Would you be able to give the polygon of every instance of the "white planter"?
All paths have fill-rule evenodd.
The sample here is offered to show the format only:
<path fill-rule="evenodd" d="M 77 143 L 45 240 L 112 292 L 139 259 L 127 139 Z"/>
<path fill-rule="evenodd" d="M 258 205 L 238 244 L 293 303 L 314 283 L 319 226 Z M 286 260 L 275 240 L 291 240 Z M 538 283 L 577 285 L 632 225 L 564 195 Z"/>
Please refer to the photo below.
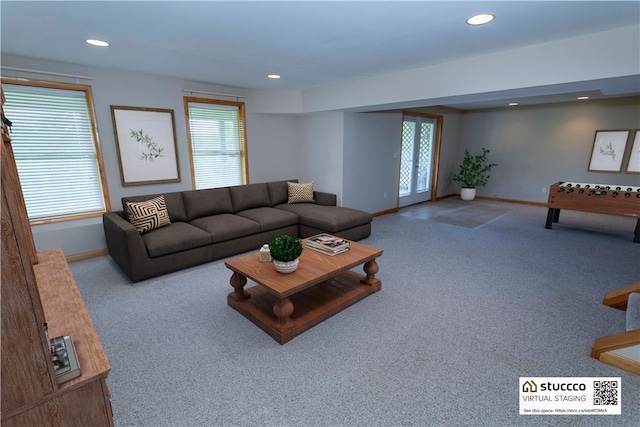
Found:
<path fill-rule="evenodd" d="M 285 262 L 274 260 L 273 261 L 276 271 L 280 272 L 285 274 L 294 272 L 297 268 L 299 261 L 299 259 L 295 259 L 295 260 L 287 262 Z"/>
<path fill-rule="evenodd" d="M 474 200 L 474 199 L 476 195 L 476 189 L 474 188 L 461 188 L 460 198 L 463 200 L 468 201 Z"/>

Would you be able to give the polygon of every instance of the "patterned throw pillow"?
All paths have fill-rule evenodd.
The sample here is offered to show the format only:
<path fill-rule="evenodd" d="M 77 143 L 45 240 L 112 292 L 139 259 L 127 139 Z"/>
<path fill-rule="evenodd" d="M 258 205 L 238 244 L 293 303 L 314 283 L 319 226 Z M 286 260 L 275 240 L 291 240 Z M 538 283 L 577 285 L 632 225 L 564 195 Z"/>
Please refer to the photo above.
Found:
<path fill-rule="evenodd" d="M 143 202 L 126 202 L 126 208 L 130 223 L 135 226 L 140 234 L 163 226 L 170 225 L 170 220 L 165 201 L 164 196 L 160 196 Z"/>
<path fill-rule="evenodd" d="M 314 203 L 313 192 L 313 186 L 314 182 L 312 181 L 307 183 L 298 183 L 288 182 L 288 204 L 303 203 Z"/>

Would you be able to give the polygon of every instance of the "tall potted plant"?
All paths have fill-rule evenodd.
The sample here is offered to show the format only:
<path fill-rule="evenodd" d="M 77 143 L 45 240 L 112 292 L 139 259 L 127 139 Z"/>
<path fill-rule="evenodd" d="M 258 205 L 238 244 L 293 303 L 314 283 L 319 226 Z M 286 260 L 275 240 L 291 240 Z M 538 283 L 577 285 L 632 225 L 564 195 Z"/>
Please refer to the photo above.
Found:
<path fill-rule="evenodd" d="M 304 249 L 300 239 L 289 235 L 282 235 L 272 240 L 269 245 L 270 254 L 273 260 L 276 270 L 282 273 L 291 273 L 297 268 L 299 261 L 298 259 Z"/>
<path fill-rule="evenodd" d="M 476 187 L 485 187 L 490 176 L 489 172 L 498 164 L 494 163 L 487 163 L 486 155 L 491 151 L 483 147 L 482 154 L 474 156 L 470 154 L 468 149 L 465 149 L 463 161 L 461 165 L 458 173 L 452 173 L 451 177 L 453 181 L 457 181 L 461 187 L 461 200 L 474 200 L 476 193 Z"/>

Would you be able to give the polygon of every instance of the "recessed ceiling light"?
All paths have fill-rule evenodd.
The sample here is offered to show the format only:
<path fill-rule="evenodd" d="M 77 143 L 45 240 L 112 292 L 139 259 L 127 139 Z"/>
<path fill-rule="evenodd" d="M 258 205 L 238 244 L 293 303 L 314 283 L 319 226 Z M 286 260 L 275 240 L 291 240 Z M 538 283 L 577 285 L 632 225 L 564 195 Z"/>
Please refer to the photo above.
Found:
<path fill-rule="evenodd" d="M 110 44 L 106 42 L 101 40 L 92 39 L 88 39 L 87 38 L 86 43 L 96 46 L 103 47 L 108 47 L 109 45 Z"/>
<path fill-rule="evenodd" d="M 507 105 L 511 106 L 516 106 L 519 104 L 516 102 L 512 102 Z"/>
<path fill-rule="evenodd" d="M 273 79 L 280 79 L 281 77 L 280 75 L 276 74 L 271 74 L 267 75 L 268 78 Z"/>
<path fill-rule="evenodd" d="M 589 99 L 589 96 L 580 96 L 576 99 L 580 100 L 584 100 Z"/>
<path fill-rule="evenodd" d="M 480 25 L 485 24 L 495 19 L 494 15 L 488 14 L 481 14 L 470 17 L 466 22 L 470 25 Z"/>

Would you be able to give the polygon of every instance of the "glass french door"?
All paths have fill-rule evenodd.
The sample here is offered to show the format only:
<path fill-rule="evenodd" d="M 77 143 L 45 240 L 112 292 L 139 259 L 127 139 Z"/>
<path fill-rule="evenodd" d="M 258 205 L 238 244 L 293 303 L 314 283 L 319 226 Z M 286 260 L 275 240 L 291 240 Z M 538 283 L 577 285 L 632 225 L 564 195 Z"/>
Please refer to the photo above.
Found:
<path fill-rule="evenodd" d="M 431 196 L 431 182 L 433 163 L 434 144 L 436 139 L 437 119 L 415 116 L 405 116 L 403 121 L 399 192 L 399 207 L 402 207 L 430 200 Z"/>

